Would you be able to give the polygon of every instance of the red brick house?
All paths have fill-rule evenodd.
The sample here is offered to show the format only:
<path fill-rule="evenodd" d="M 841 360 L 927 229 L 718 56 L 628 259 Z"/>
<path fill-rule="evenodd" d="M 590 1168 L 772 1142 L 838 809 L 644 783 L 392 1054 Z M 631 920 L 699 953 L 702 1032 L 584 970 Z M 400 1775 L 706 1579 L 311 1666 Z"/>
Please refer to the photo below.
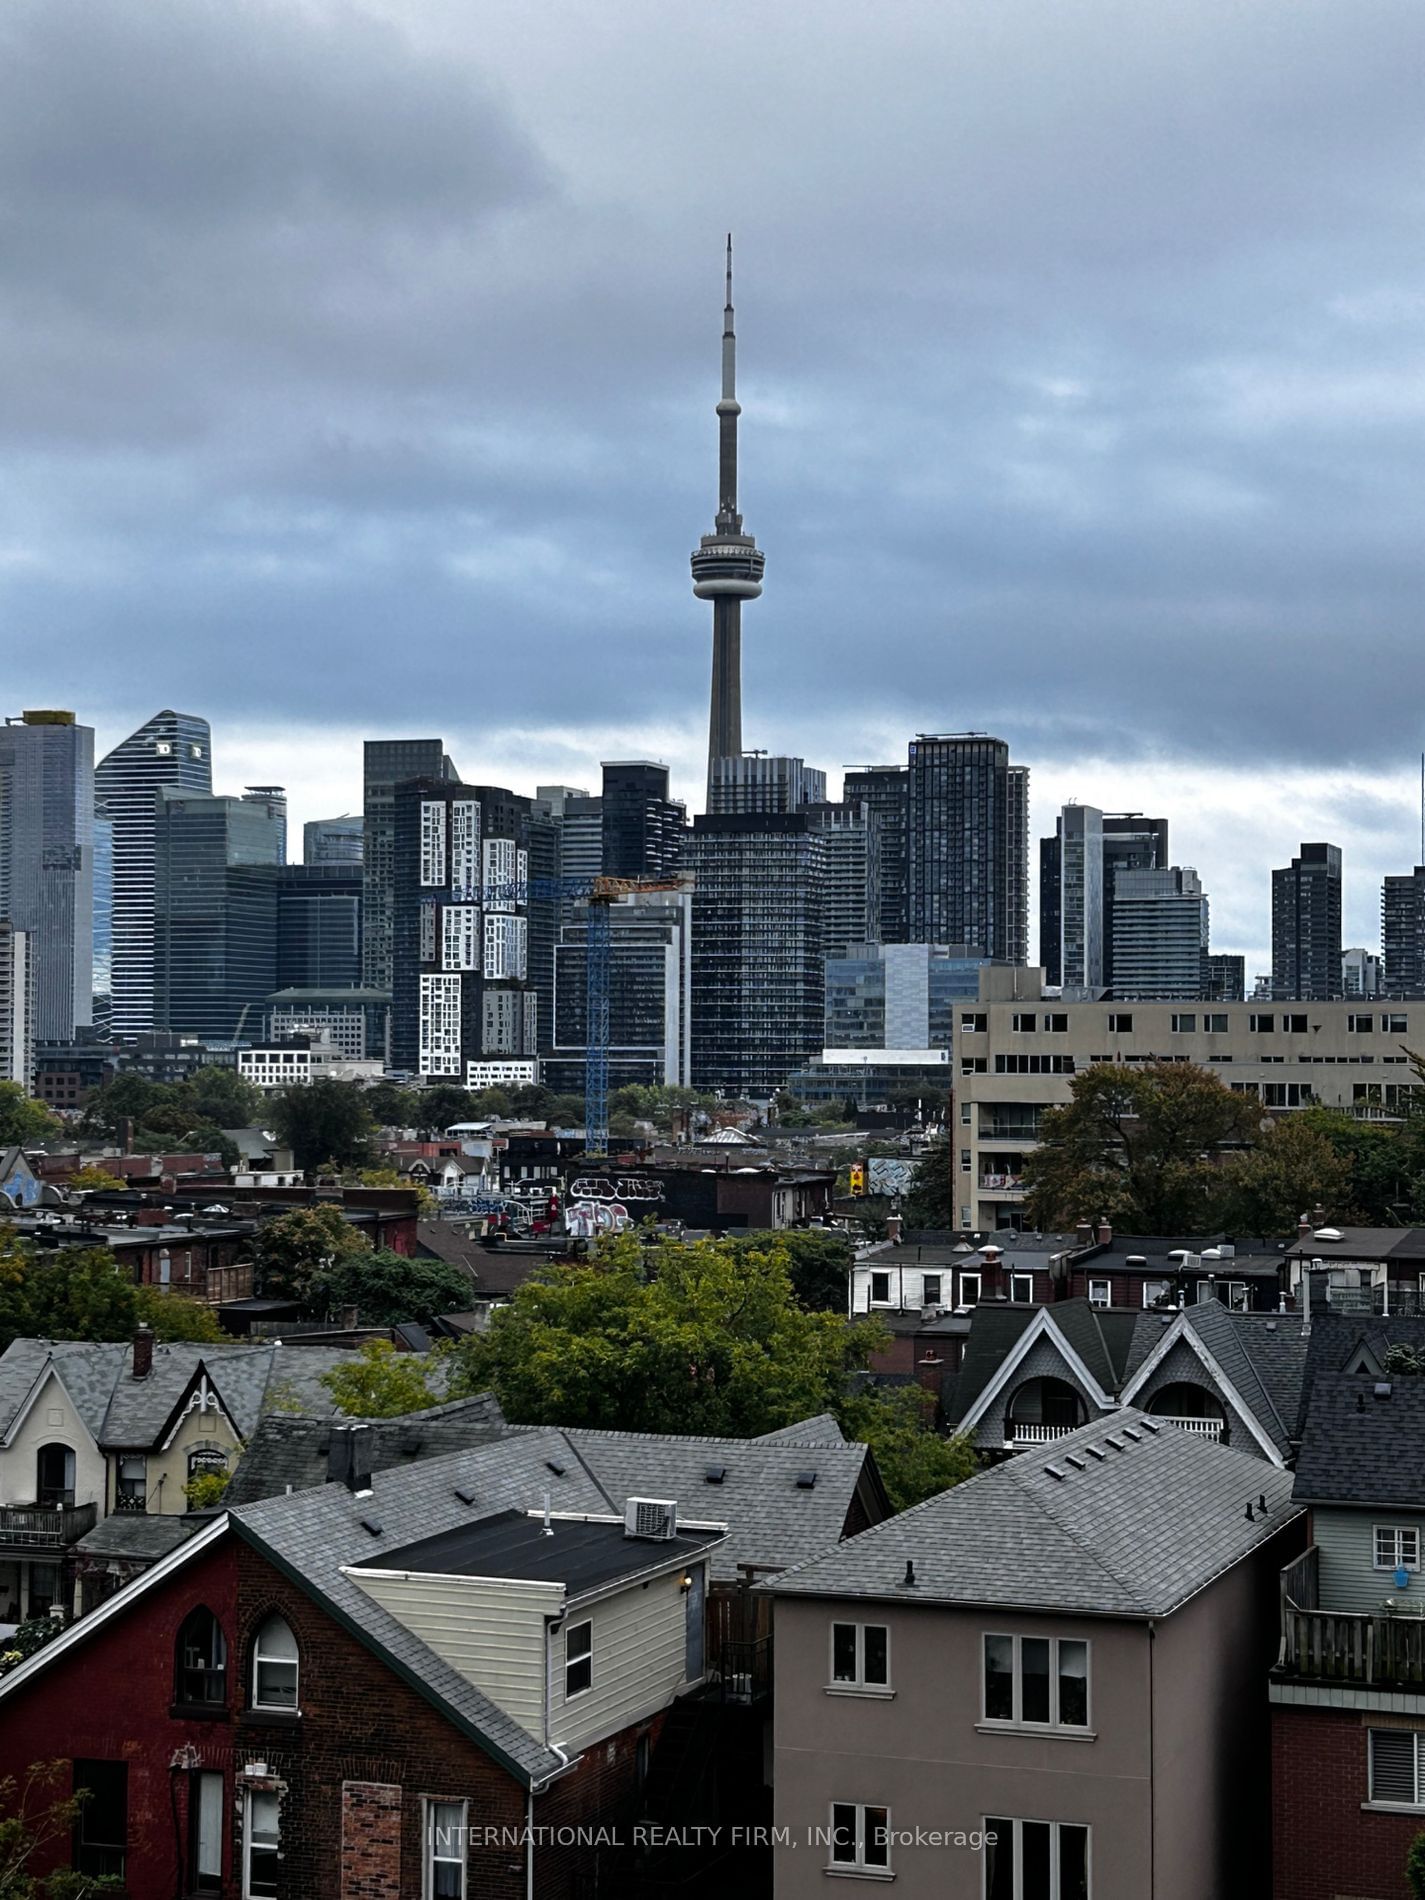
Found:
<path fill-rule="evenodd" d="M 128 1900 L 210 1892 L 250 1900 L 398 1900 L 409 1895 L 552 1900 L 628 1892 L 613 1834 L 632 1813 L 668 1710 L 706 1675 L 703 1610 L 709 1560 L 723 1529 L 648 1513 L 617 1518 L 557 1435 L 532 1430 L 482 1453 L 478 1475 L 463 1482 L 460 1456 L 371 1476 L 355 1427 L 348 1480 L 233 1510 L 0 1681 L 0 1777 L 47 1757 L 71 1760 L 74 1786 L 93 1791 L 71 1851 L 80 1870 L 121 1874 Z M 542 1490 L 554 1500 L 547 1509 L 525 1507 Z"/>

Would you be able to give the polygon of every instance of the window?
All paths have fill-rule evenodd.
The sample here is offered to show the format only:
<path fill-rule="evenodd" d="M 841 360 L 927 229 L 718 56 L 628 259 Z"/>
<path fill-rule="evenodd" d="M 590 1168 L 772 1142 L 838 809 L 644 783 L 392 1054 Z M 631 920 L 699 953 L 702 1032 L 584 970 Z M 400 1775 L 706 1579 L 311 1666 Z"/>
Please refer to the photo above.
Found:
<path fill-rule="evenodd" d="M 972 1120 L 972 1105 L 969 1103 L 961 1103 L 960 1116 L 961 1125 L 966 1126 L 970 1125 Z"/>
<path fill-rule="evenodd" d="M 1105 1307 L 1111 1305 L 1111 1281 L 1107 1279 L 1090 1279 L 1088 1283 L 1088 1297 L 1090 1305 Z"/>
<path fill-rule="evenodd" d="M 984 1721 L 1065 1728 L 1088 1728 L 1088 1643 L 1082 1640 L 987 1634 L 984 1639 Z"/>
<path fill-rule="evenodd" d="M 970 1171 L 972 1164 L 972 1151 L 968 1149 L 962 1149 L 960 1152 L 960 1167 L 962 1171 Z"/>
<path fill-rule="evenodd" d="M 52 1443 L 40 1447 L 37 1454 L 36 1469 L 36 1500 L 39 1505 L 48 1508 L 72 1507 L 75 1503 L 75 1452 L 64 1444 Z"/>
<path fill-rule="evenodd" d="M 1075 1074 L 1075 1058 L 1069 1055 L 1028 1054 L 998 1054 L 995 1058 L 995 1074 Z"/>
<path fill-rule="evenodd" d="M 1036 1012 L 1015 1012 L 1012 1016 L 1012 1030 L 1021 1033 L 1034 1033 L 1037 1027 L 1037 1019 Z"/>
<path fill-rule="evenodd" d="M 1107 1017 L 1107 1029 L 1110 1034 L 1116 1034 L 1131 1033 L 1133 1029 L 1133 1015 L 1129 1013 L 1110 1013 Z"/>
<path fill-rule="evenodd" d="M 1210 1034 L 1227 1034 L 1229 1027 L 1229 1019 L 1226 1013 L 1209 1013 L 1204 1016 L 1204 1030 Z"/>
<path fill-rule="evenodd" d="M 1405 1014 L 1389 1013 L 1383 1016 L 1382 1025 L 1385 1032 L 1392 1034 L 1407 1034 L 1407 1018 Z"/>
<path fill-rule="evenodd" d="M 1068 1033 L 1069 1025 L 1069 1018 L 1067 1012 L 1052 1012 L 1045 1015 L 1043 1021 L 1043 1028 L 1050 1033 Z"/>
<path fill-rule="evenodd" d="M 988 1071 L 988 1057 L 976 1057 L 962 1058 L 960 1067 L 961 1075 L 984 1074 Z"/>
<path fill-rule="evenodd" d="M 1194 1011 L 1186 1013 L 1174 1013 L 1171 1017 L 1171 1029 L 1173 1033 L 1184 1034 L 1197 1033 L 1197 1015 Z"/>
<path fill-rule="evenodd" d="M 841 1685 L 857 1688 L 889 1688 L 889 1632 L 887 1626 L 834 1622 L 831 1633 L 831 1682 L 833 1687 Z"/>
<path fill-rule="evenodd" d="M 119 1761 L 75 1759 L 73 1766 L 73 1793 L 85 1796 L 75 1828 L 74 1865 L 76 1872 L 96 1876 L 124 1877 L 127 1840 L 127 1763 Z"/>
<path fill-rule="evenodd" d="M 981 1275 L 977 1272 L 962 1272 L 960 1276 L 960 1304 L 965 1305 L 977 1304 L 981 1296 Z"/>
<path fill-rule="evenodd" d="M 116 1510 L 146 1512 L 146 1460 L 143 1453 L 119 1456 L 117 1471 Z"/>
<path fill-rule="evenodd" d="M 1063 1823 L 986 1817 L 985 1900 L 1089 1900 L 1089 1828 Z"/>
<path fill-rule="evenodd" d="M 592 1687 L 592 1621 L 586 1620 L 567 1629 L 565 1647 L 565 1695 L 566 1701 L 586 1692 Z"/>
<path fill-rule="evenodd" d="M 464 1800 L 450 1801 L 429 1799 L 425 1803 L 424 1879 L 422 1900 L 464 1900 L 466 1885 L 467 1804 Z"/>
<path fill-rule="evenodd" d="M 851 1867 L 865 1869 L 888 1869 L 890 1864 L 889 1851 L 889 1811 L 886 1807 L 834 1802 L 831 1808 L 831 1862 L 834 1867 Z"/>
<path fill-rule="evenodd" d="M 1419 1570 L 1419 1529 L 1412 1527 L 1376 1525 L 1373 1530 L 1374 1568 L 1391 1571 L 1402 1567 L 1412 1571 Z"/>
<path fill-rule="evenodd" d="M 961 1033 L 986 1033 L 988 1024 L 987 1013 L 967 1013 L 961 1015 L 960 1024 Z"/>
<path fill-rule="evenodd" d="M 1374 1013 L 1348 1013 L 1347 1020 L 1347 1027 L 1348 1033 L 1373 1033 L 1374 1027 Z"/>
<path fill-rule="evenodd" d="M 1033 1303 L 1033 1273 L 1012 1273 L 1010 1284 L 1010 1297 L 1012 1302 L 1021 1303 Z"/>
<path fill-rule="evenodd" d="M 1297 1034 L 1305 1034 L 1308 1030 L 1308 1018 L 1306 1014 L 1300 1013 L 1285 1013 L 1282 1017 L 1282 1029 L 1284 1033 Z"/>
<path fill-rule="evenodd" d="M 243 1900 L 276 1900 L 280 1851 L 280 1817 L 279 1800 L 276 1793 L 250 1787 L 244 1797 L 243 1880 L 242 1890 Z"/>
<path fill-rule="evenodd" d="M 869 1296 L 871 1304 L 889 1304 L 891 1297 L 890 1286 L 891 1276 L 888 1271 L 873 1271 L 870 1276 L 870 1291 Z"/>
<path fill-rule="evenodd" d="M 1145 1309 L 1170 1303 L 1172 1292 L 1171 1281 L 1164 1279 L 1148 1279 L 1142 1283 L 1142 1304 Z"/>
<path fill-rule="evenodd" d="M 216 1893 L 221 1891 L 224 1806 L 224 1777 L 219 1772 L 196 1772 L 189 1775 L 188 1821 L 188 1864 L 189 1890 L 194 1893 Z"/>
<path fill-rule="evenodd" d="M 298 1653 L 295 1639 L 287 1623 L 280 1616 L 272 1615 L 261 1626 L 253 1643 L 252 1706 L 256 1708 L 295 1711 L 298 1706 Z"/>
<path fill-rule="evenodd" d="M 922 1275 L 922 1305 L 927 1306 L 939 1305 L 941 1303 L 943 1278 L 941 1274 L 927 1274 Z"/>
<path fill-rule="evenodd" d="M 214 1707 L 226 1702 L 226 1642 L 218 1621 L 208 1609 L 200 1606 L 192 1611 L 182 1625 L 178 1636 L 175 1699 L 180 1704 Z"/>
<path fill-rule="evenodd" d="M 1249 1013 L 1248 1025 L 1250 1033 L 1275 1033 L 1275 1014 Z"/>

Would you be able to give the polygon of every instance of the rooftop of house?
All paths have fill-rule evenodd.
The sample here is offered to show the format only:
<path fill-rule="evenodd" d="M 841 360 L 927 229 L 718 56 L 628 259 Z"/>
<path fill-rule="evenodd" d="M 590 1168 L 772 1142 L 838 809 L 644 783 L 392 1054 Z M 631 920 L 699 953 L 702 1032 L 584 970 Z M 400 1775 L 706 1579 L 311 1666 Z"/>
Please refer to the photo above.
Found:
<path fill-rule="evenodd" d="M 6 1442 L 53 1371 L 92 1437 L 103 1448 L 141 1448 L 155 1443 L 165 1431 L 201 1374 L 206 1374 L 237 1434 L 246 1440 L 256 1432 L 265 1410 L 275 1405 L 326 1415 L 335 1409 L 332 1396 L 321 1383 L 321 1375 L 354 1359 L 353 1351 L 316 1345 L 175 1343 L 154 1343 L 149 1373 L 136 1378 L 132 1343 L 17 1339 L 0 1356 L 0 1443 Z"/>
<path fill-rule="evenodd" d="M 769 1570 L 792 1565 L 839 1540 L 858 1497 L 874 1517 L 889 1510 L 873 1458 L 864 1444 L 846 1442 L 830 1415 L 820 1415 L 760 1438 L 744 1439 L 520 1426 L 506 1423 L 492 1394 L 400 1418 L 369 1421 L 370 1466 L 378 1473 L 411 1469 L 465 1451 L 475 1471 L 486 1457 L 501 1466 L 511 1444 L 528 1444 L 533 1491 L 520 1504 L 537 1502 L 547 1488 L 555 1508 L 620 1514 L 630 1496 L 675 1500 L 684 1519 L 727 1522 L 730 1534 L 713 1554 L 713 1576 L 734 1581 L 741 1566 Z M 326 1484 L 334 1429 L 331 1420 L 275 1416 L 263 1419 L 232 1479 L 226 1501 L 236 1506 Z M 576 1502 L 565 1501 L 578 1483 Z"/>
<path fill-rule="evenodd" d="M 1292 1477 L 1258 1459 L 1127 1410 L 1054 1441 L 1051 1457 L 1023 1456 L 1009 1460 L 785 1573 L 768 1586 L 778 1595 L 846 1597 L 921 1604 L 970 1605 L 1138 1619 L 1168 1616 L 1301 1513 L 1291 1498 Z"/>
<path fill-rule="evenodd" d="M 83 1557 L 123 1560 L 148 1566 L 183 1544 L 211 1521 L 211 1513 L 162 1514 L 155 1512 L 119 1512 L 99 1521 L 73 1548 Z"/>
<path fill-rule="evenodd" d="M 680 1526 L 676 1536 L 665 1538 L 629 1536 L 621 1519 L 549 1514 L 548 1522 L 540 1512 L 508 1510 L 471 1523 L 457 1525 L 384 1555 L 365 1559 L 356 1568 L 563 1584 L 570 1597 L 581 1596 L 662 1565 L 701 1557 L 724 1534 L 719 1526 Z"/>
<path fill-rule="evenodd" d="M 1425 1375 L 1371 1377 L 1362 1373 L 1340 1372 L 1316 1378 L 1305 1411 L 1302 1440 L 1296 1466 L 1294 1497 L 1302 1503 L 1425 1509 L 1425 1475 L 1419 1454 L 1425 1442 Z"/>
<path fill-rule="evenodd" d="M 1336 1311 L 1329 1309 L 1311 1311 L 1305 1365 L 1298 1412 L 1296 1437 L 1304 1439 L 1307 1419 L 1317 1382 L 1339 1373 L 1370 1379 L 1389 1378 L 1387 1356 L 1392 1346 L 1406 1346 L 1425 1353 L 1425 1316 L 1372 1315 Z M 1295 1323 L 1305 1331 L 1305 1323 L 1299 1316 Z"/>
<path fill-rule="evenodd" d="M 1388 1228 L 1323 1226 L 1301 1235 L 1289 1249 L 1289 1256 L 1295 1261 L 1319 1259 L 1328 1264 L 1336 1260 L 1397 1263 L 1425 1261 L 1425 1228 Z"/>

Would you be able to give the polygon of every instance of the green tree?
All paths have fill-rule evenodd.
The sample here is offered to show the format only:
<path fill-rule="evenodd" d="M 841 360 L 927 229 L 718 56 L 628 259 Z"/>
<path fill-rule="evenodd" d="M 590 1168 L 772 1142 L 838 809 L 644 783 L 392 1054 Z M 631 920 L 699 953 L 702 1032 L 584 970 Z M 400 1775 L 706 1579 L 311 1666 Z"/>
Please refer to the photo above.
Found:
<path fill-rule="evenodd" d="M 973 1476 L 980 1467 L 980 1459 L 967 1436 L 943 1437 L 933 1429 L 935 1400 L 917 1385 L 887 1389 L 872 1388 L 840 1402 L 834 1409 L 841 1427 L 850 1439 L 870 1445 L 894 1510 L 903 1511 Z"/>
<path fill-rule="evenodd" d="M 368 1157 L 373 1127 L 361 1088 L 353 1084 L 318 1079 L 306 1084 L 292 1084 L 276 1092 L 271 1099 L 271 1114 L 280 1140 L 292 1149 L 296 1166 L 307 1174 L 329 1164 L 338 1168 L 361 1165 Z"/>
<path fill-rule="evenodd" d="M 92 1896 L 123 1893 L 123 1881 L 115 1877 L 78 1874 L 68 1867 L 38 1875 L 33 1869 L 68 1851 L 87 1797 L 62 1793 L 72 1771 L 67 1760 L 32 1763 L 22 1780 L 14 1776 L 0 1780 L 0 1900 L 88 1900 Z M 57 1634 L 59 1625 L 51 1625 L 50 1634 Z"/>
<path fill-rule="evenodd" d="M 346 1415 L 364 1418 L 390 1418 L 438 1404 L 440 1395 L 431 1383 L 436 1362 L 433 1356 L 399 1352 L 389 1341 L 367 1341 L 355 1358 L 321 1375 L 321 1382 L 331 1393 L 338 1410 Z"/>
<path fill-rule="evenodd" d="M 1415 1834 L 1408 1851 L 1404 1869 L 1412 1900 L 1425 1900 L 1425 1830 Z"/>
<path fill-rule="evenodd" d="M 172 1342 L 223 1343 L 228 1337 L 223 1331 L 212 1308 L 189 1296 L 150 1285 L 134 1287 L 134 1322 L 149 1325 L 157 1340 Z"/>
<path fill-rule="evenodd" d="M 425 1089 L 417 1096 L 415 1124 L 423 1135 L 433 1138 L 444 1134 L 447 1128 L 461 1122 L 480 1119 L 475 1112 L 473 1099 L 468 1091 L 455 1085 L 440 1084 Z"/>
<path fill-rule="evenodd" d="M 89 1341 L 123 1340 L 135 1330 L 136 1290 L 131 1276 L 105 1247 L 84 1249 L 66 1249 L 32 1256 L 19 1289 L 21 1308 L 20 1333 L 35 1337 Z"/>
<path fill-rule="evenodd" d="M 374 1123 L 379 1127 L 405 1128 L 416 1126 L 418 1098 L 416 1092 L 389 1081 L 379 1081 L 365 1090 L 365 1101 Z"/>
<path fill-rule="evenodd" d="M 1268 1237 L 1293 1232 L 1300 1212 L 1322 1206 L 1329 1218 L 1342 1219 L 1352 1202 L 1351 1166 L 1322 1130 L 1302 1115 L 1290 1115 L 1274 1121 L 1251 1150 L 1229 1158 L 1222 1171 L 1228 1194 L 1224 1224 L 1234 1230 Z"/>
<path fill-rule="evenodd" d="M 186 1130 L 182 1138 L 184 1147 L 194 1152 L 207 1155 L 215 1154 L 219 1156 L 224 1167 L 230 1169 L 235 1168 L 241 1160 L 241 1154 L 237 1145 L 223 1129 L 213 1124 L 201 1124 Z"/>
<path fill-rule="evenodd" d="M 779 1244 L 760 1252 L 724 1242 L 663 1242 L 656 1250 L 656 1275 L 648 1274 L 638 1234 L 605 1238 L 590 1265 L 554 1267 L 525 1283 L 507 1305 L 495 1309 L 488 1332 L 463 1341 L 455 1350 L 457 1390 L 494 1389 L 511 1421 L 651 1431 L 753 1436 L 825 1410 L 840 1393 L 847 1371 L 863 1364 L 885 1338 L 879 1326 L 852 1325 L 840 1314 L 806 1312 L 794 1298 L 788 1255 Z"/>
<path fill-rule="evenodd" d="M 1130 1233 L 1165 1235 L 1207 1232 L 1222 1224 L 1232 1186 L 1222 1162 L 1228 1152 L 1257 1140 L 1263 1111 L 1256 1099 L 1233 1093 L 1220 1079 L 1192 1063 L 1157 1062 L 1139 1065 L 1095 1064 L 1073 1076 L 1071 1102 L 1043 1113 L 1039 1145 L 1025 1160 L 1026 1211 L 1036 1226 L 1049 1231 L 1102 1215 Z"/>
<path fill-rule="evenodd" d="M 179 1090 L 183 1105 L 195 1124 L 210 1124 L 220 1129 L 253 1127 L 261 1123 L 266 1101 L 262 1093 L 231 1068 L 208 1066 L 199 1070 L 186 1080 Z"/>
<path fill-rule="evenodd" d="M 754 1232 L 729 1236 L 729 1244 L 740 1253 L 779 1250 L 787 1256 L 793 1291 L 798 1303 L 808 1311 L 846 1313 L 849 1305 L 849 1277 L 854 1257 L 854 1245 L 846 1234 L 828 1229 L 790 1229 L 771 1232 Z"/>
<path fill-rule="evenodd" d="M 91 1100 L 85 1110 L 82 1125 L 91 1132 L 115 1136 L 122 1122 L 131 1121 L 137 1128 L 148 1124 L 152 1116 L 178 1107 L 178 1092 L 175 1088 L 158 1084 L 136 1073 L 125 1073 L 113 1077 Z"/>
<path fill-rule="evenodd" d="M 127 1185 L 122 1178 L 111 1173 L 99 1164 L 89 1164 L 80 1168 L 68 1177 L 67 1186 L 71 1191 L 88 1192 L 102 1190 L 122 1190 Z"/>
<path fill-rule="evenodd" d="M 369 1241 L 346 1220 L 340 1207 L 325 1203 L 311 1207 L 294 1209 L 261 1223 L 253 1247 L 257 1284 L 265 1295 L 292 1298 L 306 1303 L 311 1288 L 337 1261 L 369 1251 Z"/>
<path fill-rule="evenodd" d="M 391 1326 L 406 1321 L 425 1322 L 437 1315 L 469 1309 L 474 1296 L 472 1279 L 462 1268 L 439 1260 L 407 1257 L 386 1249 L 344 1255 L 318 1271 L 309 1282 L 306 1299 L 316 1314 L 332 1317 L 348 1306 L 355 1306 L 365 1323 Z"/>
<path fill-rule="evenodd" d="M 62 1126 L 60 1120 L 42 1103 L 29 1097 L 20 1083 L 0 1082 L 0 1148 L 16 1145 L 28 1145 L 51 1138 Z"/>
<path fill-rule="evenodd" d="M 952 1151 L 948 1137 L 939 1135 L 930 1141 L 915 1167 L 902 1211 L 906 1227 L 911 1230 L 947 1230 L 957 1227 Z"/>
<path fill-rule="evenodd" d="M 198 1511 L 212 1508 L 220 1503 L 231 1481 L 233 1473 L 229 1470 L 225 1472 L 212 1471 L 199 1473 L 184 1484 L 184 1494 L 190 1510 Z"/>

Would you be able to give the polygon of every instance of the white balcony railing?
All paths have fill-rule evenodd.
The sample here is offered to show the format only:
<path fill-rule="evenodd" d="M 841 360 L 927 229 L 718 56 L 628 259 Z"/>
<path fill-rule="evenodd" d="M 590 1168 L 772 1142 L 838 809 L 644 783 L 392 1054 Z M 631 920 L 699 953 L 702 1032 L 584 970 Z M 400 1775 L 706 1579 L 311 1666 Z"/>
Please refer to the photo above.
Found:
<path fill-rule="evenodd" d="M 1154 1414 L 1153 1416 L 1185 1432 L 1206 1437 L 1215 1441 L 1219 1440 L 1224 1429 L 1224 1421 L 1220 1419 L 1163 1414 Z"/>
<path fill-rule="evenodd" d="M 1005 1438 L 1007 1446 L 1025 1446 L 1050 1442 L 1066 1436 L 1081 1428 L 1076 1425 L 1049 1425 L 1008 1420 L 1006 1425 Z"/>

